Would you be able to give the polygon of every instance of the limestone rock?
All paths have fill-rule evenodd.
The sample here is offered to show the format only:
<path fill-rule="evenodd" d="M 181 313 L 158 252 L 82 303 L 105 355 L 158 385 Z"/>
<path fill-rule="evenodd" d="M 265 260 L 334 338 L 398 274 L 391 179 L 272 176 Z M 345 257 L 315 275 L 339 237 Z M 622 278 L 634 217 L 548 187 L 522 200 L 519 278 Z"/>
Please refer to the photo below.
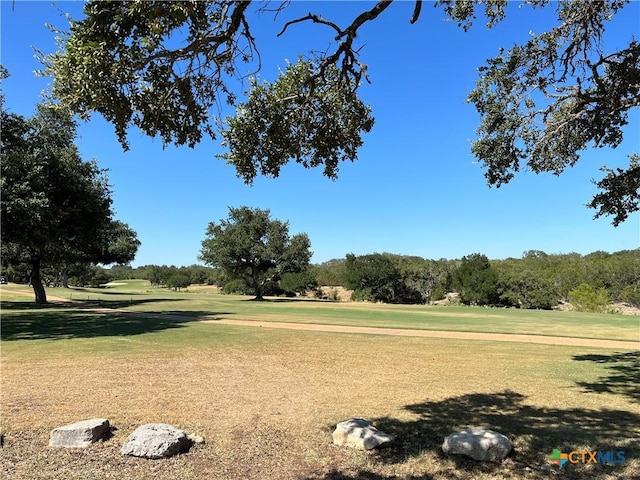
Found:
<path fill-rule="evenodd" d="M 198 435 L 188 434 L 187 437 L 189 441 L 193 444 L 203 444 L 206 442 L 205 441 L 204 437 Z"/>
<path fill-rule="evenodd" d="M 374 448 L 383 447 L 394 441 L 394 437 L 373 427 L 367 420 L 360 418 L 354 418 L 338 423 L 332 435 L 334 445 L 347 446 L 364 450 L 370 450 Z"/>
<path fill-rule="evenodd" d="M 167 424 L 161 423 L 141 425 L 130 435 L 127 441 L 121 449 L 121 454 L 152 459 L 156 459 L 171 456 L 188 451 L 192 443 L 185 432 Z"/>
<path fill-rule="evenodd" d="M 512 448 L 512 444 L 507 437 L 497 432 L 488 429 L 477 427 L 473 427 L 466 430 L 454 433 L 445 438 L 442 449 L 446 454 L 452 454 L 465 455 L 477 461 L 499 461 L 505 458 L 510 452 Z"/>
<path fill-rule="evenodd" d="M 80 448 L 84 448 L 97 441 L 102 438 L 110 432 L 110 425 L 107 419 L 96 418 L 82 421 L 56 428 L 51 431 L 49 445 L 55 447 Z"/>

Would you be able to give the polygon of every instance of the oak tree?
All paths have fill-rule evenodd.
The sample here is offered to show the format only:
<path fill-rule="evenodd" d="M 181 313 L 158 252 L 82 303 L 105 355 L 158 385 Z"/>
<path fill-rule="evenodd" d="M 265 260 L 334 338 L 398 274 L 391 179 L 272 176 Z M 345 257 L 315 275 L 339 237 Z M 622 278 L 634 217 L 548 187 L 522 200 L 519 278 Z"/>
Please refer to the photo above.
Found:
<path fill-rule="evenodd" d="M 363 24 L 379 20 L 394 2 L 362 3 L 362 11 L 344 26 L 316 12 L 284 22 L 280 35 L 310 22 L 325 27 L 334 45 L 329 50 L 312 52 L 285 70 L 273 84 L 253 80 L 247 101 L 239 101 L 235 94 L 236 81 L 258 73 L 260 66 L 258 48 L 250 27 L 259 17 L 251 16 L 253 2 L 220 0 L 173 2 L 150 2 L 137 0 L 125 2 L 87 1 L 83 19 L 71 21 L 69 32 L 61 36 L 60 51 L 43 59 L 46 73 L 54 77 L 52 93 L 62 104 L 85 119 L 95 110 L 112 123 L 122 144 L 127 147 L 126 130 L 133 124 L 150 136 L 158 135 L 167 143 L 194 146 L 207 134 L 215 138 L 218 128 L 229 151 L 222 156 L 237 167 L 238 175 L 250 183 L 257 174 L 277 176 L 281 166 L 293 160 L 307 167 L 324 166 L 324 174 L 335 178 L 339 161 L 356 159 L 362 133 L 370 131 L 374 119 L 357 94 L 362 83 L 370 80 L 362 56 L 362 44 L 355 40 Z M 559 174 L 576 163 L 587 148 L 619 147 L 630 112 L 640 106 L 640 44 L 632 37 L 611 49 L 605 42 L 605 32 L 614 16 L 631 2 L 624 0 L 580 1 L 523 0 L 532 9 L 555 9 L 557 25 L 542 33 L 532 33 L 526 42 L 502 49 L 480 69 L 476 88 L 467 96 L 481 117 L 472 151 L 485 170 L 488 185 L 502 186 L 523 169 Z M 613 215 L 616 226 L 639 208 L 640 170 L 632 163 L 628 169 L 612 171 L 598 184 L 602 191 L 589 204 L 598 215 Z M 462 28 L 469 29 L 481 15 L 490 29 L 510 13 L 507 0 L 441 0 L 434 3 Z M 423 13 L 422 0 L 411 3 L 397 2 L 400 9 L 409 5 L 407 20 L 415 24 Z M 278 20 L 291 2 L 275 3 L 260 3 L 259 11 L 273 10 Z M 237 108 L 235 116 L 222 120 L 217 106 L 226 102 Z"/>
<path fill-rule="evenodd" d="M 131 262 L 140 244 L 134 231 L 126 224 L 115 219 L 111 206 L 111 193 L 105 173 L 94 161 L 83 161 L 73 142 L 76 136 L 76 124 L 61 110 L 40 104 L 35 115 L 28 119 L 2 110 L 1 178 L 2 200 L 1 207 L 2 265 L 28 264 L 30 271 L 30 279 L 37 303 L 47 303 L 46 293 L 41 278 L 41 270 L 49 267 L 65 272 L 80 265 L 122 263 Z"/>
<path fill-rule="evenodd" d="M 254 209 L 245 206 L 237 208 L 230 207 L 228 219 L 209 223 L 202 245 L 200 259 L 211 266 L 220 268 L 232 279 L 241 281 L 255 293 L 257 301 L 263 299 L 265 288 L 268 284 L 279 281 L 284 273 L 294 273 L 303 272 L 308 266 L 312 254 L 308 235 L 304 233 L 289 236 L 289 223 L 271 218 L 269 210 Z"/>

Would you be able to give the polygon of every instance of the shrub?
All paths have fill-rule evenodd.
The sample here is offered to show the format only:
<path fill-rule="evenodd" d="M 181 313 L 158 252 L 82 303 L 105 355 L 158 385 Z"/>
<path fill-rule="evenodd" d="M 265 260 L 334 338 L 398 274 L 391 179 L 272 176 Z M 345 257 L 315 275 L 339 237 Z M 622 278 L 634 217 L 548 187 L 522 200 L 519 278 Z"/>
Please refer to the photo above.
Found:
<path fill-rule="evenodd" d="M 446 298 L 446 294 L 445 290 L 442 286 L 438 286 L 436 287 L 435 287 L 431 295 L 431 299 L 429 299 L 433 302 L 445 299 Z"/>
<path fill-rule="evenodd" d="M 570 291 L 568 296 L 571 303 L 575 310 L 583 312 L 589 312 L 602 313 L 608 311 L 609 295 L 605 289 L 601 288 L 596 290 L 590 285 L 586 284 L 582 284 Z"/>
<path fill-rule="evenodd" d="M 620 294 L 620 298 L 622 301 L 633 305 L 640 306 L 640 288 L 636 285 L 629 285 L 624 288 Z"/>

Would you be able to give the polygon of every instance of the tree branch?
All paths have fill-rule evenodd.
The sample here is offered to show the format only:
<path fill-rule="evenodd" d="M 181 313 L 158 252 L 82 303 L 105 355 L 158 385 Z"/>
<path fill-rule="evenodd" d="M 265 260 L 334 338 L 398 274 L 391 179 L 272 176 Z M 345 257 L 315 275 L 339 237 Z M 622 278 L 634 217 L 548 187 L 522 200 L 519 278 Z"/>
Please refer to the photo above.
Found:
<path fill-rule="evenodd" d="M 422 0 L 416 0 L 415 6 L 414 7 L 414 11 L 410 20 L 410 23 L 413 24 L 418 20 L 421 12 L 422 2 Z"/>

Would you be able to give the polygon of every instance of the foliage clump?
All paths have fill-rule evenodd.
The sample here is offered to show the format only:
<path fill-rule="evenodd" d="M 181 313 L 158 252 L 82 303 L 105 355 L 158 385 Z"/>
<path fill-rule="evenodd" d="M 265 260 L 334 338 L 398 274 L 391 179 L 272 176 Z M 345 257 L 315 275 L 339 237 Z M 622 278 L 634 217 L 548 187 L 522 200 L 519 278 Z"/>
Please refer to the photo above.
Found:
<path fill-rule="evenodd" d="M 577 311 L 583 312 L 606 313 L 609 309 L 609 296 L 607 292 L 604 288 L 595 288 L 591 285 L 587 284 L 582 284 L 569 292 L 568 297 L 569 301 L 574 309 Z"/>

